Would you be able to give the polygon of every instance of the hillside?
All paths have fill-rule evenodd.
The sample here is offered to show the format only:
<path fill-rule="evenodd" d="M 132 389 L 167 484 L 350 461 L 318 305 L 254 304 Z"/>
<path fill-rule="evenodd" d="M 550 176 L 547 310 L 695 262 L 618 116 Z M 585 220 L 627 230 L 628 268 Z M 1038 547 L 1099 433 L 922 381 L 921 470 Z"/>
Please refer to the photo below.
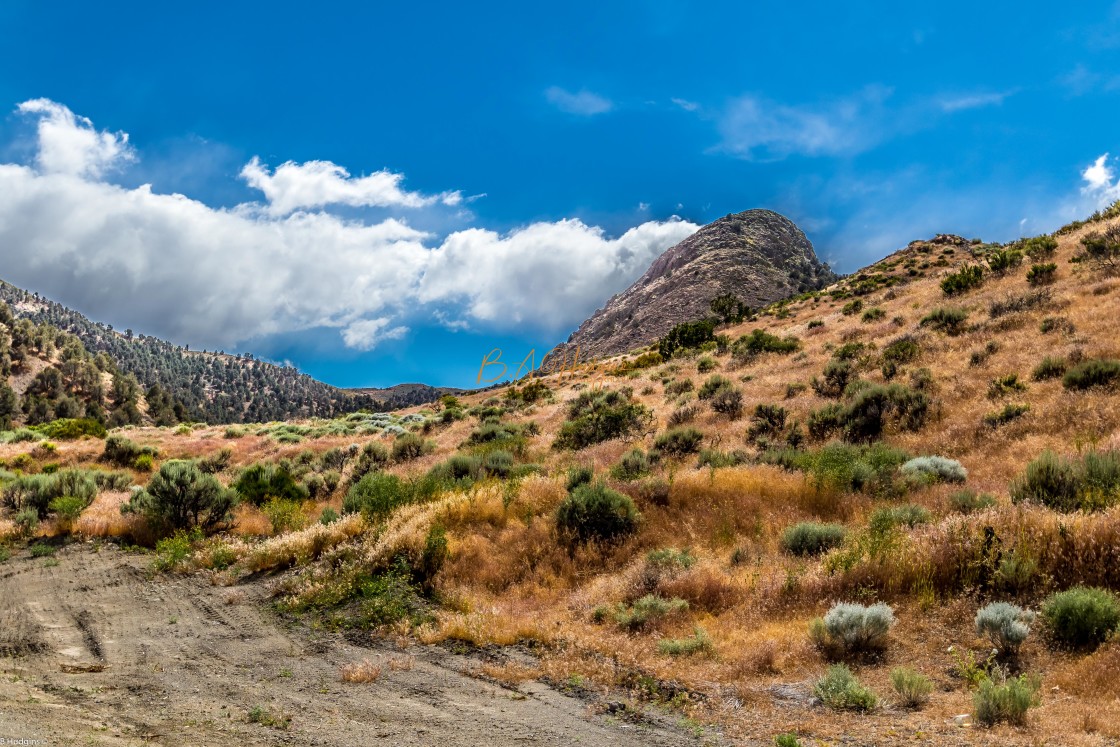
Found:
<path fill-rule="evenodd" d="M 246 356 L 228 355 L 223 352 L 192 351 L 154 337 L 123 332 L 93 321 L 64 306 L 0 281 L 0 303 L 6 303 L 15 317 L 42 328 L 49 339 L 61 333 L 75 337 L 100 372 L 109 376 L 104 382 L 110 387 L 114 370 L 134 378 L 139 409 L 149 421 L 164 424 L 191 421 L 222 423 L 262 422 L 310 417 L 330 417 L 359 409 L 384 410 L 432 401 L 444 393 L 426 385 L 406 385 L 401 389 L 347 391 L 324 384 L 291 367 L 277 365 Z M 45 350 L 35 348 L 27 369 L 54 368 L 54 345 Z M 68 374 L 68 385 L 78 397 L 88 402 L 97 392 L 83 390 Z M 39 422 L 57 415 L 42 410 L 29 422 Z M 75 409 L 64 404 L 62 417 L 69 417 Z M 144 422 L 135 417 L 123 422 Z M 97 406 L 104 407 L 106 403 L 98 399 Z"/>
<path fill-rule="evenodd" d="M 830 268 L 819 261 L 809 240 L 795 224 L 773 211 L 754 209 L 720 218 L 664 252 L 634 284 L 613 298 L 587 320 L 541 364 L 551 369 L 560 357 L 574 358 L 577 346 L 582 359 L 624 353 L 656 340 L 677 324 L 709 315 L 709 305 L 714 298 L 729 295 L 754 310 L 780 299 L 821 288 L 837 278 Z"/>
<path fill-rule="evenodd" d="M 1078 641 L 1054 611 L 1054 595 L 1083 585 L 1120 593 L 1120 346 L 1115 333 L 1120 301 L 1120 217 L 1112 210 L 1043 237 L 1002 247 L 946 234 L 920 240 L 827 287 L 773 303 L 660 362 L 641 352 L 601 357 L 578 368 L 408 411 L 235 428 L 131 429 L 113 478 L 100 440 L 0 443 L 4 507 L 0 520 L 17 578 L 40 562 L 30 548 L 105 537 L 150 544 L 170 529 L 133 482 L 159 493 L 162 474 L 195 469 L 192 485 L 216 500 L 210 537 L 179 535 L 152 555 L 152 565 L 174 580 L 223 587 L 232 599 L 256 599 L 320 637 L 307 659 L 357 666 L 362 655 L 347 646 L 374 637 L 425 657 L 438 645 L 484 657 L 470 672 L 518 698 L 541 698 L 548 685 L 579 696 L 614 725 L 640 729 L 671 712 L 700 742 L 766 745 L 785 732 L 799 744 L 1115 745 L 1120 738 L 1120 641 L 1105 609 L 1094 634 Z M 46 504 L 33 522 L 26 507 L 60 464 L 76 472 L 90 502 L 70 518 Z M 58 653 L 23 622 L 2 628 L 0 650 L 19 651 L 29 666 L 53 672 Z M 818 621 L 838 602 L 872 606 L 885 631 L 862 637 Z M 105 673 L 88 675 L 85 687 L 140 687 L 153 673 L 109 652 Z M 1026 609 L 1003 639 L 976 628 L 977 612 L 998 601 Z M 1021 723 L 979 724 L 994 687 L 1015 689 Z M 171 733 L 194 718 L 160 702 L 139 705 L 150 730 Z M 289 695 L 291 738 L 310 740 L 321 727 L 318 708 L 300 712 Z M 836 663 L 844 663 L 870 692 L 815 687 Z M 45 674 L 18 691 L 21 704 L 59 690 Z M 399 690 L 401 678 L 387 667 L 367 700 Z M 326 688 L 322 666 L 306 677 L 297 669 L 292 687 Z M 11 621 L 32 619 L 31 608 L 4 612 Z M 191 720 L 201 733 L 219 742 L 215 726 Z"/>

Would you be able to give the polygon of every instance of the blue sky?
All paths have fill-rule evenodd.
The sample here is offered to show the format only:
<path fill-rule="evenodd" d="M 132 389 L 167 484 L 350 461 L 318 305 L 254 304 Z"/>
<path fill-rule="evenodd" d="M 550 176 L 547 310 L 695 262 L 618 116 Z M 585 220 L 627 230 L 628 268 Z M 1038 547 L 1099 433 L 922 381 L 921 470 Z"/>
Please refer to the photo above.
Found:
<path fill-rule="evenodd" d="M 751 207 L 770 207 L 797 221 L 836 270 L 851 272 L 916 238 L 944 231 L 1002 241 L 1049 231 L 1116 198 L 1117 111 L 1120 100 L 1120 3 L 724 3 L 404 4 L 336 3 L 48 4 L 8 0 L 0 9 L 0 277 L 50 296 L 101 320 L 201 348 L 254 352 L 344 387 L 405 381 L 472 386 L 482 357 L 497 345 L 508 361 L 559 343 L 590 313 L 640 275 L 656 255 L 705 222 Z"/>

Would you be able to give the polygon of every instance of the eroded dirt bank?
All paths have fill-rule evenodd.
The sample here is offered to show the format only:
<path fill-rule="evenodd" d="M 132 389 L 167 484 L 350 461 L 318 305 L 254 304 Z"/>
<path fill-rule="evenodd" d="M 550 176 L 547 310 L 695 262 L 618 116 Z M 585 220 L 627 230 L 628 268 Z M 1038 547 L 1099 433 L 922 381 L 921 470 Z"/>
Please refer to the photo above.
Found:
<path fill-rule="evenodd" d="M 127 554 L 110 545 L 72 544 L 50 559 L 19 557 L 0 565 L 0 739 L 45 740 L 45 744 L 292 745 L 568 745 L 695 745 L 701 743 L 666 714 L 632 724 L 596 712 L 604 709 L 535 681 L 512 690 L 465 675 L 473 660 L 440 648 L 416 646 L 402 652 L 386 642 L 363 648 L 335 634 L 313 635 L 302 629 L 286 629 L 260 605 L 263 589 L 253 585 L 230 589 L 211 586 L 196 578 L 148 578 L 144 557 Z M 384 667 L 374 683 L 343 683 L 339 675 L 340 666 L 365 659 Z"/>

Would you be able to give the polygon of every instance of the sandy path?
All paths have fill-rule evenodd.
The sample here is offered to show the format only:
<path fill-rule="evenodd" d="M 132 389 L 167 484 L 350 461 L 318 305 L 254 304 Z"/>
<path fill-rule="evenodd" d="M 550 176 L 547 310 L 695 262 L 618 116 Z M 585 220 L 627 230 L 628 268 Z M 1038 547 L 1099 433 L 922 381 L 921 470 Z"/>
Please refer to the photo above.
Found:
<path fill-rule="evenodd" d="M 588 704 L 535 681 L 512 691 L 460 673 L 475 661 L 432 647 L 412 647 L 407 653 L 415 658 L 412 670 L 385 671 L 375 684 L 345 684 L 338 677 L 339 665 L 367 658 L 384 663 L 401 653 L 388 646 L 363 649 L 332 633 L 314 637 L 302 630 L 286 630 L 254 601 L 263 590 L 249 585 L 246 600 L 227 605 L 228 590 L 209 586 L 194 578 L 147 579 L 145 558 L 126 554 L 111 546 L 71 545 L 50 560 L 19 557 L 0 564 L 0 738 L 45 740 L 44 744 L 293 745 L 558 745 L 695 745 L 699 742 L 662 715 L 637 725 L 594 714 Z M 250 722 L 249 713 L 256 707 L 277 719 L 291 717 L 285 728 Z"/>

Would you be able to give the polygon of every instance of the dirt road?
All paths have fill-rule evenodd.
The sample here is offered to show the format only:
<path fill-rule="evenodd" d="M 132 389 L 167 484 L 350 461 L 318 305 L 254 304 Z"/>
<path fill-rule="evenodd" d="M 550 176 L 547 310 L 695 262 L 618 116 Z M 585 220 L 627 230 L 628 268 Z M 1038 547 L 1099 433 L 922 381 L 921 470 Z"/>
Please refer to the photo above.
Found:
<path fill-rule="evenodd" d="M 702 742 L 675 726 L 672 716 L 656 716 L 637 725 L 599 714 L 589 703 L 533 681 L 511 690 L 463 674 L 473 661 L 440 648 L 415 646 L 402 653 L 388 644 L 372 649 L 354 645 L 340 636 L 284 628 L 262 605 L 263 589 L 257 586 L 218 588 L 195 578 L 147 578 L 145 557 L 127 554 L 110 545 L 75 544 L 61 550 L 52 558 L 15 557 L 0 565 L 0 740 L 44 740 L 26 744 L 137 745 L 440 745 L 612 745 L 697 745 Z M 366 659 L 386 666 L 374 683 L 343 683 L 339 676 L 339 666 Z M 391 658 L 411 669 L 389 669 Z"/>

